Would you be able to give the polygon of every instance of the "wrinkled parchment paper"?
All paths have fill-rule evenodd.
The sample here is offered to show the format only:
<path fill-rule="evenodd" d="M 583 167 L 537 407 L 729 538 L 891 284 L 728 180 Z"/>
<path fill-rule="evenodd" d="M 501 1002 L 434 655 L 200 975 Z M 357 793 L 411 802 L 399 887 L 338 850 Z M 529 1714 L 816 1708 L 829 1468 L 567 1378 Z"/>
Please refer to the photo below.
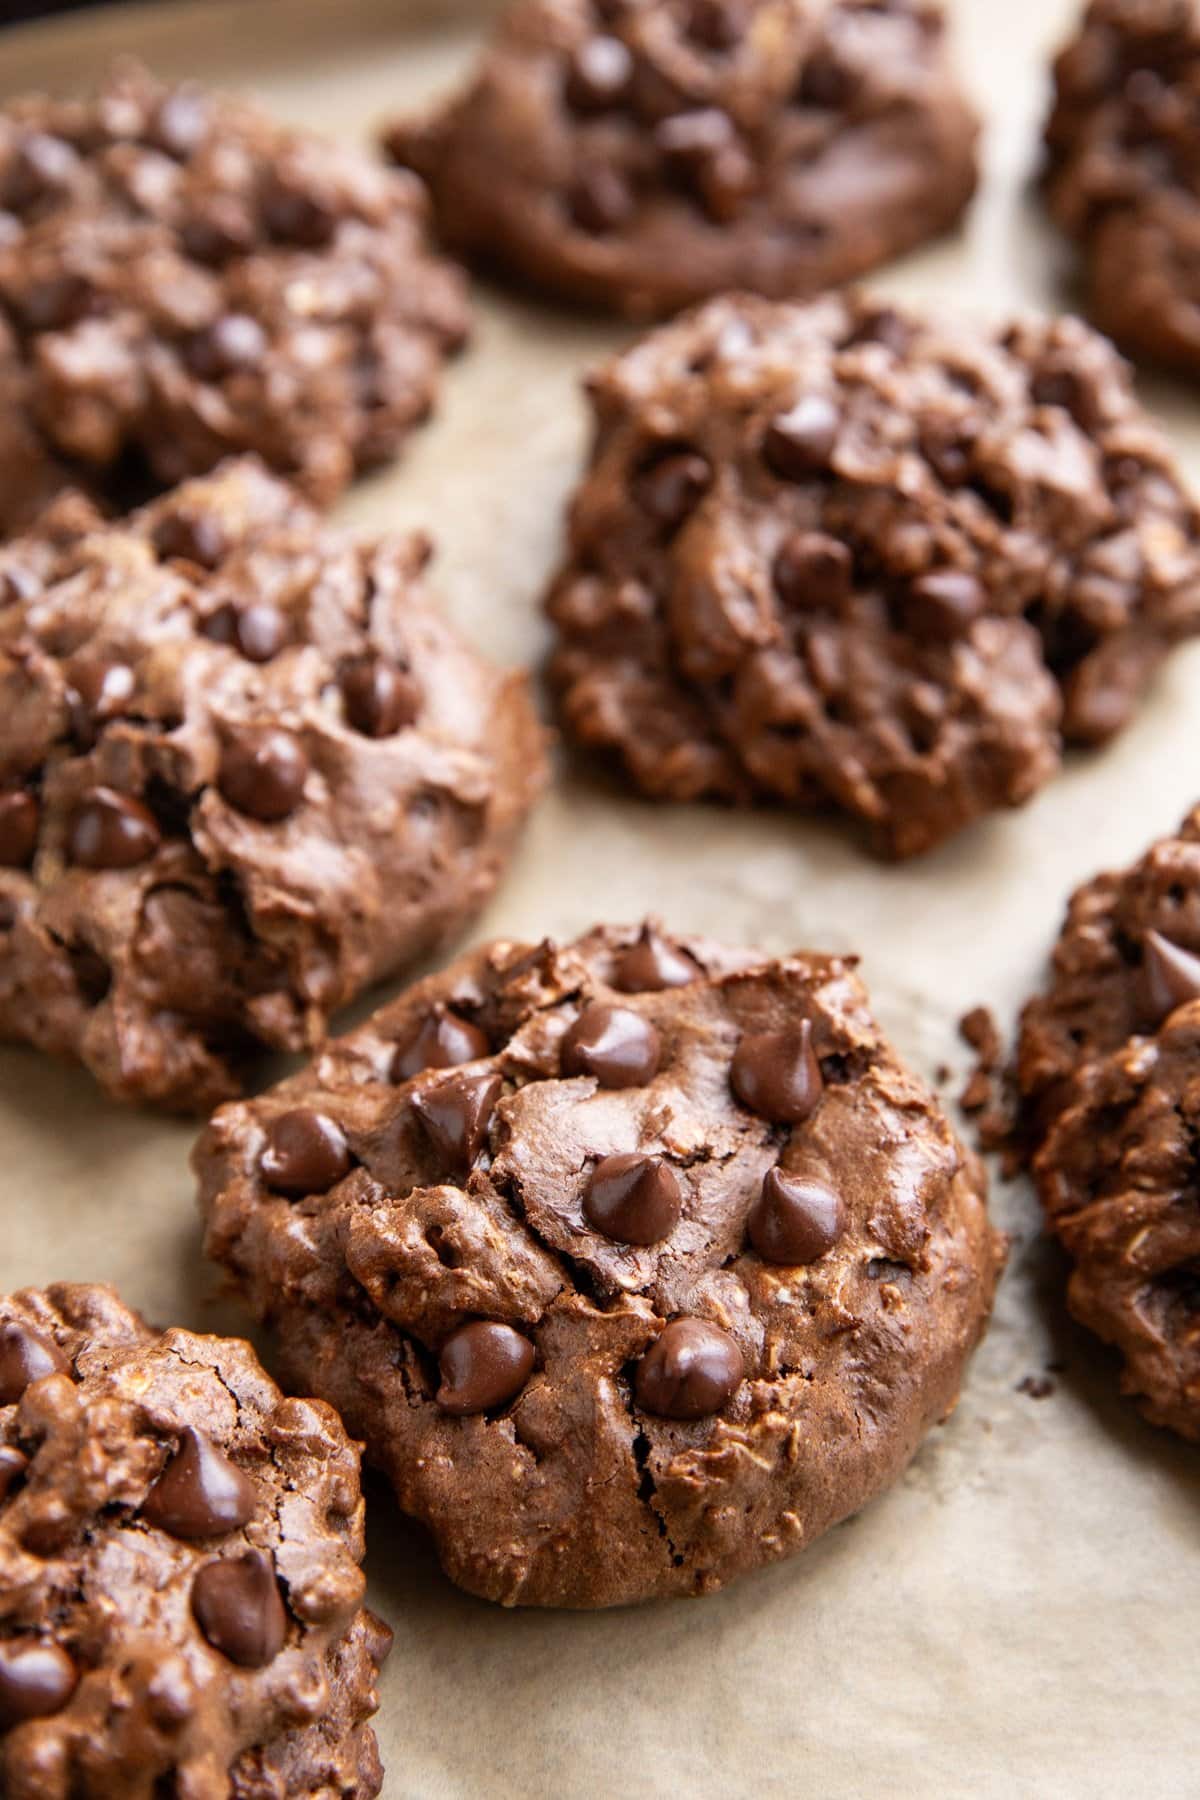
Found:
<path fill-rule="evenodd" d="M 502 1612 L 457 1593 L 379 1483 L 370 1487 L 370 1599 L 397 1630 L 379 1721 L 389 1800 L 527 1796 L 796 1796 L 827 1800 L 957 1796 L 1146 1797 L 1200 1795 L 1196 1693 L 1200 1671 L 1200 1454 L 1148 1427 L 1113 1393 L 1109 1358 L 1064 1317 L 1059 1258 L 1040 1241 L 1029 1187 L 995 1185 L 995 1209 L 1015 1243 L 995 1322 L 952 1423 L 933 1434 L 899 1488 L 801 1557 L 710 1599 L 593 1616 Z M 967 1005 L 985 999 L 1006 1023 L 1039 973 L 1069 889 L 1104 861 L 1124 862 L 1200 797 L 1200 645 L 1175 658 L 1142 717 L 1111 752 L 1078 762 L 1027 810 L 980 826 L 918 865 L 880 868 L 835 826 L 703 809 L 654 809 L 563 770 L 478 935 L 563 933 L 656 909 L 679 928 L 767 946 L 858 950 L 884 1022 L 925 1073 L 965 1060 L 953 1024 Z M 445 601 L 462 625 L 495 657 L 535 664 L 545 643 L 537 603 L 586 436 L 577 375 L 623 334 L 482 291 L 474 348 L 450 373 L 440 413 L 401 466 L 356 491 L 341 512 L 361 528 L 419 521 L 437 534 Z M 186 1160 L 192 1129 L 109 1107 L 81 1074 L 0 1051 L 0 1287 L 65 1278 L 111 1280 L 154 1320 L 206 1329 L 245 1328 L 202 1261 Z M 134 50 L 164 72 L 252 87 L 292 120 L 355 137 L 390 111 L 439 92 L 468 64 L 489 8 L 461 0 L 195 0 L 176 6 L 127 6 L 0 35 L 0 91 L 81 84 L 113 50 Z M 1074 0 L 951 0 L 968 81 L 989 117 L 988 181 L 963 237 L 886 273 L 879 287 L 948 308 L 1063 304 L 1063 253 L 1025 196 L 1045 97 L 1047 52 L 1070 24 Z M 1194 476 L 1200 477 L 1200 393 L 1147 385 Z M 1017 1389 L 1059 1363 L 1052 1396 L 1037 1401 Z"/>

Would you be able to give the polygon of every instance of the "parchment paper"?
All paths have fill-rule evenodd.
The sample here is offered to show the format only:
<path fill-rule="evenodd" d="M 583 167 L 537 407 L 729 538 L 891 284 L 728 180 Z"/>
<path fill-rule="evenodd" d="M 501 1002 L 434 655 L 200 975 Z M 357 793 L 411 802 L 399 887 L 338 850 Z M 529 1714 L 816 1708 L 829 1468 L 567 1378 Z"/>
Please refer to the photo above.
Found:
<path fill-rule="evenodd" d="M 369 1491 L 371 1601 L 397 1630 L 379 1721 L 389 1800 L 527 1796 L 810 1796 L 831 1800 L 902 1796 L 1187 1796 L 1200 1794 L 1196 1692 L 1200 1665 L 1200 1458 L 1114 1397 L 1109 1357 L 1064 1317 L 1060 1260 L 1039 1240 L 1033 1195 L 1023 1183 L 995 1189 L 995 1210 L 1016 1241 L 995 1322 L 953 1422 L 933 1435 L 898 1488 L 803 1556 L 709 1599 L 592 1616 L 502 1612 L 458 1594 L 378 1482 Z M 884 1022 L 924 1072 L 964 1061 L 953 1021 L 983 999 L 1007 1022 L 1039 974 L 1069 889 L 1103 862 L 1125 862 L 1200 797 L 1200 645 L 1175 657 L 1142 717 L 1109 753 L 1078 761 L 1027 810 L 980 826 L 924 862 L 893 870 L 874 865 L 841 830 L 775 815 L 648 807 L 563 769 L 479 935 L 565 933 L 655 908 L 680 928 L 768 946 L 858 950 Z M 474 348 L 449 376 L 440 413 L 401 466 L 354 493 L 341 512 L 361 528 L 420 521 L 438 535 L 446 604 L 495 657 L 535 664 L 545 645 L 537 604 L 586 437 L 577 375 L 623 334 L 482 290 Z M 13 1051 L 0 1053 L 0 1287 L 65 1278 L 111 1280 L 156 1322 L 244 1330 L 202 1259 L 186 1160 L 192 1129 L 110 1107 L 82 1075 Z M 84 83 L 114 49 L 134 50 L 163 71 L 252 87 L 298 123 L 363 136 L 390 110 L 439 92 L 466 66 L 490 7 L 459 0 L 195 0 L 192 5 L 123 8 L 0 35 L 0 91 Z M 989 115 L 988 180 L 963 238 L 888 272 L 877 285 L 900 296 L 983 310 L 1063 303 L 1062 252 L 1024 195 L 1045 100 L 1046 56 L 1073 16 L 1073 0 L 952 0 L 968 81 Z M 1194 476 L 1200 472 L 1200 394 L 1148 386 Z M 1017 1387 L 1059 1362 L 1053 1395 L 1037 1402 Z"/>

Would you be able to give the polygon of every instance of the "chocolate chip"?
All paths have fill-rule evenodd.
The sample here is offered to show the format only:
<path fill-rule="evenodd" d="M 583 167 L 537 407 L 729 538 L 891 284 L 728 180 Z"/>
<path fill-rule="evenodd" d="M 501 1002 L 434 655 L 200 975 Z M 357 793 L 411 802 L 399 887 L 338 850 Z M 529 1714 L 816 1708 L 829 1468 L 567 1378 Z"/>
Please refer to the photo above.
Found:
<path fill-rule="evenodd" d="M 905 597 L 904 616 L 907 627 L 919 636 L 948 641 L 963 636 L 987 609 L 986 591 L 976 577 L 964 571 L 944 569 L 930 572 L 914 582 Z"/>
<path fill-rule="evenodd" d="M 638 1364 L 635 1382 L 637 1404 L 659 1416 L 680 1420 L 695 1420 L 718 1413 L 734 1395 L 744 1376 L 744 1362 L 738 1345 L 728 1334 L 704 1320 L 683 1317 L 668 1324 Z"/>
<path fill-rule="evenodd" d="M 9 165 L 5 187 L 5 203 L 20 213 L 44 200 L 57 198 L 70 190 L 80 167 L 80 158 L 71 144 L 49 133 L 28 132 L 19 139 Z"/>
<path fill-rule="evenodd" d="M 507 1324 L 477 1320 L 458 1329 L 444 1342 L 439 1361 L 441 1379 L 436 1402 L 443 1411 L 459 1416 L 481 1413 L 507 1404 L 523 1389 L 531 1373 L 535 1358 L 534 1344 Z"/>
<path fill-rule="evenodd" d="M 1073 369 L 1060 366 L 1044 369 L 1036 374 L 1031 385 L 1032 398 L 1039 405 L 1057 407 L 1067 412 L 1085 433 L 1093 433 L 1103 422 L 1103 409 L 1094 385 Z"/>
<path fill-rule="evenodd" d="M 10 1730 L 28 1721 L 51 1716 L 61 1711 L 71 1699 L 79 1680 L 78 1671 L 70 1656 L 56 1643 L 29 1637 L 0 1640 L 0 1730 Z"/>
<path fill-rule="evenodd" d="M 732 143 L 706 160 L 699 169 L 696 178 L 699 191 L 709 217 L 720 223 L 729 223 L 738 216 L 758 183 L 753 161 L 740 144 Z"/>
<path fill-rule="evenodd" d="M 337 217 L 333 210 L 319 197 L 276 181 L 264 196 L 263 215 L 268 231 L 277 239 L 315 249 L 329 245 L 337 226 Z"/>
<path fill-rule="evenodd" d="M 64 330 L 84 319 L 97 302 L 97 295 L 90 281 L 81 274 L 67 271 L 34 283 L 22 290 L 17 300 L 27 326 L 35 332 L 48 332 Z"/>
<path fill-rule="evenodd" d="M 850 98 L 854 87 L 854 76 L 829 50 L 818 49 L 806 60 L 799 83 L 798 96 L 802 104 L 822 109 L 833 110 L 843 107 Z"/>
<path fill-rule="evenodd" d="M 682 447 L 658 454 L 637 472 L 632 483 L 634 499 L 657 525 L 670 532 L 677 530 L 694 511 L 712 484 L 713 474 L 711 464 L 699 453 Z"/>
<path fill-rule="evenodd" d="M 391 1066 L 391 1079 L 397 1083 L 407 1081 L 427 1069 L 449 1068 L 477 1060 L 487 1055 L 490 1047 L 487 1038 L 479 1028 L 440 1003 L 421 1020 L 413 1032 L 396 1050 Z"/>
<path fill-rule="evenodd" d="M 153 532 L 153 541 L 158 554 L 165 559 L 186 561 L 207 569 L 215 569 L 227 553 L 228 545 L 225 531 L 219 520 L 212 514 L 187 514 L 168 511 L 156 521 Z"/>
<path fill-rule="evenodd" d="M 351 1166 L 351 1157 L 344 1133 L 334 1120 L 324 1114 L 304 1108 L 296 1108 L 281 1114 L 272 1122 L 260 1161 L 261 1174 L 268 1187 L 274 1191 L 294 1198 L 324 1193 L 345 1177 Z"/>
<path fill-rule="evenodd" d="M 661 122 L 655 129 L 654 140 L 659 152 L 670 167 L 682 173 L 693 174 L 706 162 L 720 153 L 735 141 L 735 131 L 729 116 L 718 108 L 712 107 L 677 113 Z"/>
<path fill-rule="evenodd" d="M 573 219 L 584 230 L 595 235 L 601 235 L 618 230 L 630 221 L 636 209 L 635 195 L 627 180 L 616 170 L 604 163 L 583 164 L 570 190 L 569 204 Z"/>
<path fill-rule="evenodd" d="M 503 1088 L 502 1076 L 492 1070 L 453 1076 L 431 1085 L 413 1095 L 413 1109 L 436 1149 L 448 1165 L 458 1170 L 469 1169 L 484 1146 L 493 1112 Z"/>
<path fill-rule="evenodd" d="M 141 802 L 107 787 L 97 787 L 81 802 L 72 819 L 67 840 L 67 856 L 74 865 L 94 870 L 116 870 L 134 867 L 150 859 L 160 847 L 161 834 L 155 818 Z"/>
<path fill-rule="evenodd" d="M 667 942 L 651 926 L 646 925 L 636 943 L 621 954 L 615 963 L 612 980 L 615 987 L 624 993 L 655 992 L 691 984 L 699 978 L 700 969 L 688 956 Z"/>
<path fill-rule="evenodd" d="M 687 17 L 687 27 L 690 36 L 707 49 L 718 52 L 728 52 L 740 43 L 745 33 L 747 20 L 744 0 L 692 0 Z"/>
<path fill-rule="evenodd" d="M 790 1175 L 775 1166 L 766 1173 L 759 1198 L 748 1220 L 750 1241 L 764 1261 L 780 1265 L 806 1265 L 816 1262 L 832 1248 L 845 1230 L 844 1209 L 839 1195 L 821 1183 Z"/>
<path fill-rule="evenodd" d="M 626 95 L 633 71 L 633 58 L 621 39 L 607 35 L 597 35 L 584 41 L 575 51 L 568 66 L 566 92 L 568 102 L 576 111 L 591 112 L 602 111 L 618 105 Z"/>
<path fill-rule="evenodd" d="M 266 823 L 279 823 L 296 811 L 302 801 L 309 767 L 305 752 L 290 734 L 271 727 L 248 728 L 227 744 L 222 754 L 218 782 L 221 793 L 232 806 L 247 816 Z"/>
<path fill-rule="evenodd" d="M 179 1446 L 151 1489 L 141 1509 L 141 1516 L 151 1525 L 185 1541 L 229 1532 L 250 1522 L 258 1506 L 255 1485 L 200 1429 L 187 1425 L 181 1429 Z"/>
<path fill-rule="evenodd" d="M 249 1551 L 240 1557 L 210 1562 L 199 1571 L 192 1586 L 192 1611 L 204 1636 L 213 1647 L 240 1668 L 261 1668 L 272 1662 L 286 1644 L 287 1620 L 272 1562 L 259 1551 Z"/>
<path fill-rule="evenodd" d="M 840 426 L 840 416 L 834 403 L 824 395 L 812 394 L 804 397 L 788 411 L 777 416 L 767 428 L 763 441 L 763 453 L 768 466 L 781 478 L 792 481 L 802 481 L 827 469 L 836 444 Z"/>
<path fill-rule="evenodd" d="M 752 1111 L 771 1122 L 793 1124 L 806 1120 L 815 1108 L 825 1085 L 813 1047 L 811 1022 L 805 1019 L 798 1029 L 745 1035 L 741 1039 L 732 1061 L 731 1080 L 736 1096 Z"/>
<path fill-rule="evenodd" d="M 207 137 L 210 127 L 210 113 L 205 97 L 198 91 L 180 87 L 165 97 L 156 110 L 150 128 L 150 141 L 169 155 L 182 162 L 191 157 Z"/>
<path fill-rule="evenodd" d="M 374 739 L 392 735 L 413 724 L 418 716 L 421 704 L 421 689 L 410 674 L 377 655 L 371 655 L 352 662 L 341 672 L 340 685 L 347 720 L 357 732 Z"/>
<path fill-rule="evenodd" d="M 1158 932 L 1151 929 L 1145 933 L 1142 972 L 1144 1000 L 1150 1017 L 1156 1025 L 1162 1023 L 1179 1007 L 1200 997 L 1200 959 L 1170 941 Z"/>
<path fill-rule="evenodd" d="M 100 728 L 127 710 L 136 690 L 136 676 L 128 664 L 107 656 L 73 659 L 66 671 L 69 685 L 68 708 L 73 736 L 82 747 L 89 748 L 94 744 Z"/>
<path fill-rule="evenodd" d="M 631 1010 L 592 1003 L 583 1010 L 564 1036 L 560 1063 L 565 1076 L 593 1076 L 602 1088 L 619 1089 L 643 1086 L 653 1080 L 660 1067 L 662 1047 L 660 1034 L 653 1024 Z"/>
<path fill-rule="evenodd" d="M 659 1157 L 635 1153 L 610 1155 L 600 1160 L 590 1176 L 583 1202 L 583 1211 L 589 1222 L 599 1231 L 617 1241 L 637 1245 L 651 1245 L 667 1237 L 677 1224 L 683 1204 L 679 1181 L 672 1167 Z"/>
<path fill-rule="evenodd" d="M 842 542 L 819 532 L 797 530 L 785 540 L 776 557 L 773 574 L 776 591 L 784 604 L 797 610 L 837 605 L 848 597 L 852 588 L 853 560 L 850 549 Z"/>
<path fill-rule="evenodd" d="M 0 790 L 0 867 L 24 868 L 32 862 L 37 846 L 40 811 L 37 799 L 25 789 Z"/>
<path fill-rule="evenodd" d="M 30 1384 L 52 1374 L 69 1372 L 69 1361 L 53 1339 L 23 1324 L 9 1322 L 0 1326 L 0 1406 L 12 1405 L 18 1402 Z"/>
<path fill-rule="evenodd" d="M 15 1446 L 0 1445 L 0 1505 L 4 1502 L 10 1494 L 22 1480 L 29 1466 L 29 1459 Z"/>
<path fill-rule="evenodd" d="M 256 319 L 246 314 L 231 313 L 221 317 L 192 340 L 187 350 L 187 361 L 193 372 L 205 380 L 215 380 L 256 367 L 261 363 L 268 346 L 266 333 Z"/>
<path fill-rule="evenodd" d="M 286 614 L 270 602 L 260 601 L 239 609 L 231 602 L 224 604 L 207 617 L 202 626 L 203 635 L 211 640 L 234 648 L 249 661 L 260 664 L 269 662 L 284 649 L 291 639 L 291 627 Z"/>

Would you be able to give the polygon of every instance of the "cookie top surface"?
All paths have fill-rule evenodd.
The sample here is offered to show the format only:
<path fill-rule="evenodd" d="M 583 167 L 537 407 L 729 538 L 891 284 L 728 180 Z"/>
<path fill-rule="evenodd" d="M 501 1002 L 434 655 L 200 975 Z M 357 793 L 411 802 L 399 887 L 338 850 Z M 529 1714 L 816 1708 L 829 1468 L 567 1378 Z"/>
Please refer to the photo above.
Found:
<path fill-rule="evenodd" d="M 552 587 L 548 608 L 560 636 L 551 671 L 568 729 L 584 744 L 619 757 L 635 784 L 665 799 L 778 797 L 806 809 L 836 807 L 865 822 L 878 847 L 900 856 L 923 850 L 989 809 L 1022 802 L 1059 768 L 1061 742 L 1099 743 L 1124 725 L 1166 646 L 1195 630 L 1200 614 L 1196 511 L 1178 479 L 1167 443 L 1136 401 L 1124 366 L 1106 342 L 1077 321 L 1030 318 L 992 328 L 927 319 L 853 295 L 796 307 L 736 296 L 713 302 L 650 335 L 594 375 L 595 452 L 573 503 L 568 560 Z"/>
<path fill-rule="evenodd" d="M 0 552 L 0 1035 L 80 1058 L 114 1096 L 200 1111 L 238 1091 L 246 1054 L 256 1045 L 301 1049 L 361 987 L 445 942 L 490 894 L 543 775 L 542 738 L 523 677 L 500 675 L 457 638 L 424 591 L 429 545 L 415 534 L 364 546 L 323 525 L 292 491 L 248 459 L 181 487 L 119 524 L 103 524 L 83 501 L 61 500 L 36 531 Z"/>
<path fill-rule="evenodd" d="M 776 295 L 806 294 L 843 282 L 949 227 L 975 189 L 977 122 L 950 66 L 942 7 L 919 0 L 547 0 L 519 0 L 508 9 L 467 93 L 428 123 L 396 125 L 387 141 L 393 155 L 427 177 L 443 236 L 549 291 L 631 313 L 656 315 L 737 285 Z"/>
<path fill-rule="evenodd" d="M 360 153 L 279 125 L 247 103 L 190 86 L 164 87 L 135 65 L 119 65 L 91 98 L 71 101 L 33 95 L 0 110 L 0 322 L 15 342 L 27 419 L 46 450 L 104 489 L 108 476 L 164 486 L 210 468 L 231 452 L 253 451 L 322 501 L 332 499 L 360 469 L 393 455 L 406 432 L 428 412 L 443 357 L 466 336 L 467 314 L 461 279 L 426 248 L 424 192 L 413 178 L 379 168 Z"/>
<path fill-rule="evenodd" d="M 803 1546 L 888 1484 L 955 1400 L 964 1364 L 987 1319 L 998 1261 L 978 1164 L 960 1146 L 931 1093 L 902 1067 L 877 1030 L 851 964 L 811 955 L 776 961 L 665 933 L 603 928 L 569 946 L 494 943 L 412 990 L 270 1095 L 219 1112 L 196 1150 L 209 1249 L 277 1333 L 287 1368 L 338 1404 L 393 1482 L 402 1505 L 430 1525 L 448 1573 L 468 1589 L 507 1603 L 596 1606 L 706 1590 Z"/>
<path fill-rule="evenodd" d="M 149 1328 L 108 1289 L 65 1284 L 0 1298 L 0 1786 L 13 1795 L 149 1800 L 165 1791 L 253 1800 L 266 1794 L 374 1796 L 381 1780 L 370 1718 L 376 1706 L 375 1681 L 391 1636 L 362 1606 L 362 1511 L 358 1453 L 330 1407 L 283 1397 L 245 1342 Z"/>

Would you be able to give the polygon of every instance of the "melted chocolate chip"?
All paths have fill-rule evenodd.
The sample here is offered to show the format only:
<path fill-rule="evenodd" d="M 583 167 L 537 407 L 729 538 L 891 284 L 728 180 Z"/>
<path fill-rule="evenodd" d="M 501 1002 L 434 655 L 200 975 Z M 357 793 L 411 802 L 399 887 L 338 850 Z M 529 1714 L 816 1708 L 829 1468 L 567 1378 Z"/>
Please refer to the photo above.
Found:
<path fill-rule="evenodd" d="M 635 1245 L 651 1245 L 668 1237 L 678 1222 L 683 1204 L 680 1184 L 673 1168 L 660 1157 L 634 1153 L 609 1155 L 598 1162 L 588 1182 L 583 1203 L 584 1215 L 597 1230 L 617 1241 Z"/>
<path fill-rule="evenodd" d="M 733 1396 L 744 1377 L 744 1362 L 738 1345 L 726 1332 L 702 1319 L 682 1318 L 669 1323 L 638 1364 L 635 1382 L 637 1404 L 659 1416 L 680 1420 L 694 1420 L 717 1414 Z"/>
<path fill-rule="evenodd" d="M 38 802 L 34 795 L 23 789 L 0 790 L 0 867 L 13 868 L 25 868 L 32 862 L 37 846 L 40 811 Z"/>
<path fill-rule="evenodd" d="M 797 531 L 785 540 L 776 557 L 773 573 L 776 590 L 783 604 L 798 611 L 825 606 L 836 606 L 850 595 L 853 575 L 853 559 L 850 549 L 842 542 L 819 532 Z"/>
<path fill-rule="evenodd" d="M 987 610 L 987 594 L 978 579 L 965 571 L 945 569 L 930 572 L 913 583 L 905 599 L 905 619 L 909 628 L 919 635 L 940 640 L 950 640 L 962 636 Z"/>
<path fill-rule="evenodd" d="M 130 666 L 114 658 L 94 657 L 72 661 L 67 671 L 69 685 L 68 704 L 72 733 L 79 744 L 89 748 L 93 745 L 101 727 L 127 710 L 136 690 L 136 678 Z"/>
<path fill-rule="evenodd" d="M 53 1374 L 68 1372 L 70 1367 L 68 1360 L 53 1339 L 24 1324 L 10 1322 L 0 1326 L 0 1406 L 17 1404 L 31 1383 Z"/>
<path fill-rule="evenodd" d="M 219 519 L 213 514 L 189 514 L 168 512 L 159 518 L 154 527 L 153 539 L 156 550 L 163 559 L 186 561 L 207 569 L 215 569 L 227 553 L 228 545 L 225 531 Z"/>
<path fill-rule="evenodd" d="M 70 861 L 77 866 L 93 870 L 120 870 L 134 867 L 150 859 L 158 851 L 162 835 L 153 816 L 141 802 L 109 788 L 101 787 L 93 790 L 76 810 L 68 833 L 67 852 Z"/>
<path fill-rule="evenodd" d="M 437 1395 L 437 1405 L 445 1412 L 458 1416 L 482 1413 L 507 1404 L 521 1391 L 530 1376 L 535 1358 L 534 1344 L 507 1324 L 477 1320 L 458 1329 L 444 1343 L 440 1357 L 441 1382 Z"/>
<path fill-rule="evenodd" d="M 222 754 L 219 773 L 219 788 L 224 797 L 239 812 L 265 823 L 277 823 L 291 816 L 302 802 L 309 766 L 303 747 L 290 734 L 271 727 L 248 728 L 227 744 Z"/>
<path fill-rule="evenodd" d="M 502 1076 L 490 1070 L 453 1076 L 433 1084 L 414 1094 L 411 1105 L 436 1149 L 448 1165 L 458 1170 L 468 1170 L 484 1147 L 492 1115 L 503 1088 Z"/>
<path fill-rule="evenodd" d="M 378 656 L 368 656 L 351 663 L 341 672 L 340 685 L 347 721 L 357 732 L 374 739 L 393 735 L 416 721 L 421 707 L 421 690 L 412 675 Z"/>
<path fill-rule="evenodd" d="M 291 627 L 286 613 L 269 602 L 259 601 L 240 609 L 228 602 L 217 609 L 205 620 L 202 628 L 204 636 L 211 640 L 234 648 L 249 661 L 262 665 L 274 659 L 291 640 Z"/>
<path fill-rule="evenodd" d="M 834 403 L 825 396 L 813 394 L 806 396 L 787 412 L 779 415 L 768 425 L 763 441 L 763 457 L 775 474 L 788 481 L 802 481 L 827 469 L 839 435 L 840 416 Z"/>
<path fill-rule="evenodd" d="M 397 1048 L 391 1066 L 391 1079 L 398 1083 L 411 1079 L 426 1069 L 452 1067 L 474 1061 L 487 1055 L 490 1047 L 487 1038 L 477 1026 L 442 1005 L 438 1005 L 420 1021 L 413 1033 Z"/>
<path fill-rule="evenodd" d="M 713 472 L 710 463 L 700 453 L 681 448 L 658 456 L 635 475 L 632 486 L 635 500 L 658 526 L 668 531 L 676 531 L 694 511 L 712 484 Z"/>
<path fill-rule="evenodd" d="M 816 1262 L 832 1248 L 845 1230 L 845 1215 L 840 1196 L 820 1182 L 789 1175 L 776 1167 L 769 1170 L 764 1178 L 761 1193 L 749 1217 L 749 1237 L 755 1249 L 765 1262 L 780 1265 L 806 1265 Z"/>
<path fill-rule="evenodd" d="M 660 1034 L 653 1024 L 631 1010 L 594 1004 L 583 1010 L 564 1036 L 561 1055 L 562 1072 L 566 1076 L 592 1076 L 602 1088 L 619 1089 L 643 1086 L 653 1080 L 660 1067 L 662 1047 Z"/>
<path fill-rule="evenodd" d="M 325 1193 L 348 1174 L 351 1166 L 351 1156 L 344 1133 L 334 1120 L 322 1113 L 298 1107 L 283 1113 L 272 1122 L 260 1162 L 261 1173 L 268 1187 L 274 1191 L 293 1198 Z"/>
<path fill-rule="evenodd" d="M 4 1502 L 22 1480 L 29 1466 L 29 1459 L 15 1446 L 0 1445 L 0 1505 Z"/>
<path fill-rule="evenodd" d="M 618 230 L 632 219 L 636 208 L 635 196 L 628 182 L 617 170 L 606 164 L 597 162 L 583 164 L 570 190 L 569 206 L 574 221 L 585 231 L 594 235 L 601 235 Z"/>
<path fill-rule="evenodd" d="M 259 1551 L 250 1551 L 239 1557 L 207 1563 L 196 1575 L 192 1590 L 192 1611 L 205 1638 L 219 1652 L 240 1668 L 261 1668 L 273 1661 L 285 1645 L 288 1621 L 272 1563 Z"/>
<path fill-rule="evenodd" d="M 569 104 L 577 111 L 592 112 L 605 110 L 619 104 L 627 93 L 633 70 L 633 58 L 620 38 L 604 35 L 597 35 L 582 42 L 571 59 L 567 74 L 566 93 Z"/>
<path fill-rule="evenodd" d="M 805 1020 L 798 1029 L 745 1035 L 741 1039 L 732 1061 L 731 1080 L 735 1094 L 752 1111 L 771 1122 L 793 1124 L 806 1120 L 815 1108 L 825 1085 L 813 1047 L 811 1022 Z"/>
<path fill-rule="evenodd" d="M 1176 1008 L 1200 997 L 1200 959 L 1173 943 L 1156 931 L 1150 930 L 1145 933 L 1142 972 L 1143 996 L 1149 1016 L 1156 1025 L 1165 1021 Z"/>
<path fill-rule="evenodd" d="M 643 930 L 638 942 L 622 953 L 615 963 L 612 980 L 615 987 L 625 993 L 656 992 L 691 984 L 700 977 L 700 969 L 690 958 L 662 938 L 648 924 Z"/>
<path fill-rule="evenodd" d="M 267 352 L 268 344 L 266 333 L 256 319 L 246 314 L 231 313 L 221 317 L 192 340 L 187 353 L 188 366 L 203 380 L 214 381 L 259 366 Z"/>
<path fill-rule="evenodd" d="M 179 1446 L 150 1491 L 141 1509 L 141 1516 L 152 1525 L 183 1541 L 226 1533 L 249 1523 L 258 1507 L 255 1485 L 201 1430 L 188 1426 L 181 1429 Z"/>
<path fill-rule="evenodd" d="M 58 1644 L 30 1637 L 0 1640 L 0 1732 L 12 1729 L 30 1720 L 52 1716 L 62 1710 L 72 1697 L 79 1680 L 78 1671 L 70 1656 Z"/>

